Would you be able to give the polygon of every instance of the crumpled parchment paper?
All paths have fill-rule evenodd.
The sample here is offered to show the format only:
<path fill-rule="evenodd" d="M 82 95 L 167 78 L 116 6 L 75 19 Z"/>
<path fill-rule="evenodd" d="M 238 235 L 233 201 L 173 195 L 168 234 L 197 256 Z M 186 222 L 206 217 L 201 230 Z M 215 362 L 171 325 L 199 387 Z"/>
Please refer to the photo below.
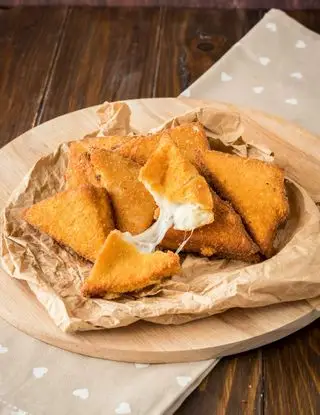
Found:
<path fill-rule="evenodd" d="M 1 218 L 1 249 L 2 265 L 12 277 L 27 281 L 30 288 L 58 326 L 65 331 L 87 330 L 118 327 L 128 325 L 140 319 L 162 324 L 180 324 L 199 318 L 212 315 L 234 307 L 257 307 L 282 302 L 311 298 L 320 295 L 320 215 L 317 207 L 304 189 L 288 178 L 286 185 L 290 206 L 290 216 L 285 226 L 278 232 L 277 241 L 279 252 L 273 257 L 261 263 L 252 265 L 237 261 L 210 259 L 189 255 L 185 256 L 182 266 L 182 275 L 173 277 L 156 286 L 137 294 L 124 296 L 117 300 L 87 299 L 80 295 L 80 286 L 93 266 L 57 243 L 50 237 L 37 231 L 21 219 L 21 210 L 64 189 L 64 177 L 68 156 L 68 144 L 63 144 L 54 153 L 40 159 L 11 196 Z M 244 130 L 239 114 L 231 112 L 215 113 L 209 107 L 198 109 L 168 121 L 157 129 L 158 131 L 171 126 L 198 120 L 205 126 L 212 148 L 269 161 L 273 159 L 272 151 L 264 147 L 246 143 L 242 137 Z M 105 104 L 98 110 L 99 124 L 95 135 L 130 134 L 130 111 L 125 104 Z"/>

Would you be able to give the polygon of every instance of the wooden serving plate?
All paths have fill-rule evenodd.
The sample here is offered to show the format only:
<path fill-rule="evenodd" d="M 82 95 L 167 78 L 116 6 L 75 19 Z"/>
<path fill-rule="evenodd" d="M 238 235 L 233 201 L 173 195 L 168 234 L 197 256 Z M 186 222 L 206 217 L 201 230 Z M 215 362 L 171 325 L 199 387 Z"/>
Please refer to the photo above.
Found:
<path fill-rule="evenodd" d="M 0 316 L 17 328 L 33 337 L 66 350 L 90 356 L 122 361 L 159 363 L 201 360 L 237 353 L 275 341 L 309 324 L 320 316 L 320 298 L 311 300 L 286 303 L 255 309 L 234 309 L 218 315 L 178 326 L 166 326 L 143 322 L 139 322 L 127 327 L 108 330 L 71 334 L 64 333 L 55 325 L 25 283 L 10 278 L 4 271 L 0 269 Z M 276 153 L 277 159 L 295 179 L 307 189 L 316 201 L 320 201 L 320 147 L 318 138 L 290 123 L 262 113 L 221 103 L 208 103 L 187 99 L 165 98 L 127 101 L 132 110 L 132 126 L 145 132 L 173 116 L 181 114 L 193 108 L 205 105 L 211 105 L 220 110 L 233 109 L 241 112 L 244 118 L 248 115 L 265 129 L 258 126 L 254 137 L 248 137 L 258 143 L 263 143 L 268 146 Z M 97 128 L 96 108 L 89 108 L 62 116 L 41 125 L 25 133 L 0 150 L 0 209 L 4 206 L 10 194 L 37 160 L 42 156 L 51 152 L 61 143 L 79 138 Z"/>

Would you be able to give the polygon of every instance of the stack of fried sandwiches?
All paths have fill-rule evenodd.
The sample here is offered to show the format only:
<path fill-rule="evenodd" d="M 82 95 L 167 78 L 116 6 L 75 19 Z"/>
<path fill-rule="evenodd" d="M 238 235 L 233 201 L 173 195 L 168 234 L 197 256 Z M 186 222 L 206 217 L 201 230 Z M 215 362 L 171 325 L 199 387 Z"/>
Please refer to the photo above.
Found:
<path fill-rule="evenodd" d="M 82 294 L 87 297 L 116 298 L 129 293 L 134 293 L 159 283 L 164 279 L 180 273 L 180 252 L 188 252 L 209 257 L 233 259 L 254 263 L 275 255 L 274 243 L 278 227 L 285 222 L 288 214 L 288 204 L 285 191 L 283 170 L 274 164 L 211 150 L 203 126 L 199 123 L 189 123 L 147 136 L 123 136 L 87 137 L 69 144 L 69 161 L 66 173 L 66 190 L 27 208 L 24 212 L 24 219 L 31 225 L 94 264 L 88 277 L 83 283 Z"/>

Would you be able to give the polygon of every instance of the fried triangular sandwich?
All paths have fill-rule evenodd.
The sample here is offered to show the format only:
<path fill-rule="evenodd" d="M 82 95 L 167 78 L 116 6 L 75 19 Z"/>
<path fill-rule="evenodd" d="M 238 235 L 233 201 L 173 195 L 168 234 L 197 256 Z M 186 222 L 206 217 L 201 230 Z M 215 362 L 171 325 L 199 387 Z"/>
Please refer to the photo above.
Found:
<path fill-rule="evenodd" d="M 214 204 L 215 208 L 215 219 L 212 223 L 196 229 L 192 233 L 188 232 L 177 231 L 172 228 L 168 231 L 161 243 L 161 247 L 169 249 L 176 250 L 186 241 L 182 251 L 189 252 L 200 253 L 205 256 L 215 256 L 252 262 L 256 262 L 260 257 L 256 254 L 259 250 L 258 246 L 254 243 L 246 231 L 239 215 L 235 212 L 230 203 L 223 201 L 217 194 L 213 193 Z"/>
<path fill-rule="evenodd" d="M 83 144 L 86 148 L 90 148 L 92 147 L 99 148 L 107 150 L 114 150 L 129 142 L 135 137 L 133 136 L 106 136 L 102 137 L 98 136 L 94 137 L 88 137 L 88 136 L 79 141 L 79 142 Z"/>
<path fill-rule="evenodd" d="M 74 188 L 83 184 L 91 184 L 99 187 L 100 184 L 96 177 L 90 161 L 90 150 L 93 148 L 102 148 L 108 150 L 112 150 L 126 143 L 133 138 L 129 136 L 111 136 L 109 137 L 87 137 L 78 141 L 71 142 L 69 146 L 69 155 L 68 166 L 66 172 L 66 184 L 67 188 Z"/>
<path fill-rule="evenodd" d="M 133 137 L 131 141 L 124 144 L 116 150 L 119 154 L 136 162 L 141 165 L 144 165 L 150 156 L 155 150 L 159 144 L 161 134 L 154 134 L 146 136 L 141 136 Z"/>
<path fill-rule="evenodd" d="M 288 215 L 288 203 L 285 192 L 284 177 L 284 173 L 282 169 L 275 165 L 254 159 L 250 159 L 215 151 L 207 151 L 202 156 L 204 170 L 208 179 L 223 198 L 231 202 L 236 211 L 240 214 L 247 228 L 254 240 L 259 246 L 261 251 L 265 256 L 269 257 L 274 253 L 273 242 L 279 225 L 285 221 Z"/>
<path fill-rule="evenodd" d="M 207 183 L 197 170 L 187 159 L 183 157 L 179 150 L 173 142 L 170 135 L 163 134 L 157 148 L 152 154 L 145 165 L 140 169 L 139 179 L 152 195 L 158 206 L 159 214 L 155 223 L 141 234 L 135 236 L 127 235 L 127 238 L 141 250 L 151 253 L 164 237 L 166 233 L 172 226 L 176 229 L 181 230 L 192 230 L 200 226 L 210 223 L 214 220 L 213 203 L 211 192 Z"/>
<path fill-rule="evenodd" d="M 171 252 L 166 253 L 159 251 L 152 253 L 142 253 L 132 244 L 125 239 L 124 235 L 117 231 L 113 231 L 109 235 L 102 248 L 89 276 L 83 284 L 82 291 L 85 296 L 94 297 L 115 296 L 124 293 L 133 292 L 158 283 L 164 278 L 174 275 L 180 271 L 180 261 L 179 256 Z"/>
<path fill-rule="evenodd" d="M 145 186 L 153 196 L 160 209 L 160 217 L 164 210 L 170 211 L 173 221 L 173 225 L 175 229 L 184 230 L 191 230 L 210 223 L 214 220 L 214 208 L 213 201 L 210 189 L 205 179 L 201 176 L 197 170 L 182 154 L 169 135 L 163 135 L 157 148 L 144 166 L 140 169 L 139 179 Z"/>
<path fill-rule="evenodd" d="M 204 129 L 200 123 L 190 123 L 169 129 L 159 133 L 143 137 L 136 137 L 120 146 L 116 151 L 118 151 L 124 156 L 133 160 L 142 165 L 145 164 L 148 159 L 158 146 L 161 138 L 163 134 L 168 134 L 179 149 L 183 157 L 187 158 L 193 164 L 197 165 L 198 161 L 198 153 L 209 149 L 209 144 Z"/>
<path fill-rule="evenodd" d="M 142 232 L 148 228 L 152 223 L 156 205 L 152 197 L 143 184 L 138 181 L 140 166 L 131 160 L 125 158 L 118 153 L 101 149 L 94 149 L 91 153 L 91 162 L 95 172 L 100 178 L 100 184 L 107 189 L 111 199 L 115 214 L 116 226 L 120 231 L 124 232 L 128 231 L 132 234 L 137 234 Z"/>
<path fill-rule="evenodd" d="M 99 187 L 100 184 L 95 175 L 94 171 L 90 162 L 90 155 L 87 147 L 83 145 L 82 141 L 77 141 L 71 143 L 69 147 L 69 155 L 68 166 L 65 174 L 66 182 L 66 187 L 69 189 L 76 188 L 81 185 L 93 185 Z"/>
<path fill-rule="evenodd" d="M 24 212 L 24 218 L 27 222 L 41 231 L 49 235 L 57 241 L 66 246 L 70 247 L 81 256 L 93 262 L 95 261 L 98 252 L 111 230 L 115 228 L 109 199 L 105 189 L 84 185 L 77 188 L 64 191 L 33 205 Z"/>

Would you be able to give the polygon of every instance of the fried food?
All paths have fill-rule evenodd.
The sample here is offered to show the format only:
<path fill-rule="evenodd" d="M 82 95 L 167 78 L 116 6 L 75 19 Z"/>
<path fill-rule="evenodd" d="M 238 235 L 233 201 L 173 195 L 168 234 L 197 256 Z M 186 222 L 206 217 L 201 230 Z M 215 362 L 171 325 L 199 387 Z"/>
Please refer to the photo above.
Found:
<path fill-rule="evenodd" d="M 90 261 L 94 262 L 100 249 L 111 230 L 115 228 L 109 199 L 106 190 L 104 189 L 86 185 L 82 185 L 76 189 L 72 189 L 59 193 L 32 206 L 24 212 L 24 219 L 30 224 L 53 238 L 64 245 L 70 247 L 77 253 Z"/>
<path fill-rule="evenodd" d="M 209 143 L 203 126 L 198 122 L 191 123 L 185 124 L 169 129 L 168 132 L 170 134 L 171 138 L 179 149 L 183 157 L 187 158 L 191 163 L 197 166 L 199 154 L 210 149 Z"/>
<path fill-rule="evenodd" d="M 160 218 L 162 211 L 167 210 L 172 216 L 175 229 L 184 230 L 190 230 L 209 223 L 214 220 L 213 207 L 213 201 L 210 189 L 205 179 L 199 174 L 197 170 L 181 153 L 168 134 L 163 134 L 157 148 L 144 166 L 140 169 L 139 179 L 146 187 L 153 196 L 160 208 Z"/>
<path fill-rule="evenodd" d="M 261 251 L 266 257 L 270 257 L 274 253 L 273 242 L 279 225 L 285 221 L 288 215 L 288 203 L 285 192 L 284 179 L 284 173 L 282 169 L 275 165 L 258 160 L 253 159 L 243 158 L 237 156 L 215 151 L 207 151 L 202 155 L 203 169 L 208 179 L 219 193 L 224 198 L 230 201 L 235 209 L 241 216 L 255 242 L 259 245 Z"/>
<path fill-rule="evenodd" d="M 182 155 L 179 150 L 173 142 L 169 134 L 163 134 L 157 148 L 152 154 L 145 165 L 140 169 L 139 179 L 150 192 L 160 209 L 159 217 L 153 225 L 142 233 L 133 237 L 129 234 L 130 241 L 139 249 L 145 252 L 153 252 L 156 247 L 162 240 L 168 230 L 172 225 L 175 229 L 184 230 L 191 230 L 209 223 L 214 220 L 213 208 L 213 202 L 210 189 L 204 178 L 200 175 L 195 167 L 186 159 Z"/>
<path fill-rule="evenodd" d="M 75 188 L 83 184 L 89 184 L 100 187 L 100 184 L 96 177 L 90 161 L 90 150 L 93 148 L 101 148 L 109 150 L 113 150 L 118 147 L 131 140 L 133 137 L 125 136 L 112 136 L 108 137 L 87 137 L 81 140 L 70 143 L 69 150 L 69 155 L 68 166 L 66 172 L 66 188 Z"/>
<path fill-rule="evenodd" d="M 76 188 L 81 185 L 91 185 L 99 187 L 100 186 L 99 182 L 96 177 L 94 171 L 90 162 L 90 155 L 87 148 L 80 140 L 76 142 L 72 142 L 69 147 L 69 155 L 68 166 L 65 174 L 66 180 L 66 187 L 69 189 Z"/>
<path fill-rule="evenodd" d="M 161 134 L 155 134 L 147 136 L 140 136 L 134 137 L 130 142 L 126 143 L 116 150 L 121 155 L 134 161 L 141 165 L 144 165 L 150 156 L 155 150 L 159 144 Z"/>
<path fill-rule="evenodd" d="M 67 188 L 74 188 L 82 184 L 91 184 L 96 186 L 100 186 L 99 182 L 96 178 L 90 162 L 90 152 L 94 148 L 117 151 L 123 156 L 143 165 L 158 146 L 163 133 L 160 133 L 147 136 L 106 136 L 104 137 L 89 135 L 82 139 L 71 143 L 69 149 L 69 161 L 66 173 L 66 184 Z M 198 161 L 198 153 L 206 150 L 210 147 L 204 130 L 200 123 L 190 123 L 166 130 L 165 134 L 169 133 L 172 139 L 176 144 L 184 157 L 188 158 L 195 166 Z"/>
<path fill-rule="evenodd" d="M 190 237 L 190 232 L 177 231 L 171 228 L 167 233 L 161 243 L 161 247 L 174 250 L 178 249 L 189 236 L 190 238 L 184 246 L 182 251 L 189 252 L 200 253 L 205 256 L 210 256 L 214 255 L 218 257 L 222 257 L 232 259 L 238 259 L 250 262 L 256 262 L 258 258 L 256 254 L 259 250 L 258 246 L 253 242 L 243 226 L 240 216 L 235 212 L 230 203 L 224 201 L 217 195 L 213 193 L 215 212 L 215 219 L 212 223 L 194 230 Z"/>
<path fill-rule="evenodd" d="M 133 139 L 133 136 L 120 136 L 90 137 L 88 136 L 79 141 L 81 144 L 88 149 L 92 148 L 99 148 L 107 150 L 114 150 L 129 142 Z"/>
<path fill-rule="evenodd" d="M 113 231 L 109 235 L 102 248 L 91 272 L 89 276 L 85 281 L 82 288 L 83 295 L 93 297 L 102 297 L 106 295 L 111 295 L 125 293 L 140 290 L 146 287 L 160 282 L 163 278 L 171 276 L 180 271 L 180 261 L 179 256 L 171 252 L 166 253 L 159 251 L 152 253 L 142 253 L 132 244 L 127 241 L 119 231 Z"/>
<path fill-rule="evenodd" d="M 125 143 L 116 150 L 124 156 L 133 160 L 142 165 L 144 165 L 153 152 L 155 151 L 159 144 L 163 134 L 167 135 L 168 134 L 179 149 L 183 157 L 187 158 L 191 163 L 197 165 L 198 161 L 198 153 L 209 149 L 209 144 L 204 129 L 200 123 L 190 123 L 169 129 L 159 133 L 143 137 L 135 137 L 127 143 Z"/>
<path fill-rule="evenodd" d="M 123 232 L 129 231 L 132 234 L 137 234 L 143 232 L 152 224 L 154 212 L 156 205 L 152 197 L 143 184 L 138 181 L 140 166 L 131 160 L 123 157 L 118 153 L 101 149 L 93 149 L 91 153 L 91 162 L 96 175 L 100 175 L 100 184 L 107 189 L 111 199 L 115 214 L 117 229 Z"/>

